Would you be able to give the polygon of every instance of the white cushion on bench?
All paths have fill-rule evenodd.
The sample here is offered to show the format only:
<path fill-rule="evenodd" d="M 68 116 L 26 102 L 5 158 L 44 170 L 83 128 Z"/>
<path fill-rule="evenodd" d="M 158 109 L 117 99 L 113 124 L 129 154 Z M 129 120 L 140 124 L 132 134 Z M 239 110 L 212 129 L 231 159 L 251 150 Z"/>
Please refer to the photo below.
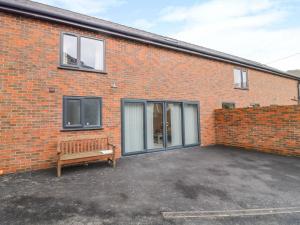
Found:
<path fill-rule="evenodd" d="M 110 150 L 100 150 L 87 152 L 71 153 L 65 154 L 60 156 L 60 160 L 64 160 L 77 159 L 91 157 L 99 156 L 104 155 L 108 155 L 113 154 L 113 151 L 109 149 Z"/>
<path fill-rule="evenodd" d="M 109 150 L 111 149 L 107 150 L 100 150 L 100 153 L 105 155 L 108 154 L 112 154 L 113 152 L 113 150 Z"/>

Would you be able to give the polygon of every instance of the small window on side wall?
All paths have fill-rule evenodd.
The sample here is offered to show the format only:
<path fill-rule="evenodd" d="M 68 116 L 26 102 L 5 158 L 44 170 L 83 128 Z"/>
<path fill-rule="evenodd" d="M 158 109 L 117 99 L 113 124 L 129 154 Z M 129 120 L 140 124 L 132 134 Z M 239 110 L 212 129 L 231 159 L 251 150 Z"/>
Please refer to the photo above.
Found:
<path fill-rule="evenodd" d="M 78 69 L 90 71 L 95 71 L 104 72 L 104 41 L 85 37 L 78 36 L 71 34 L 66 34 L 62 34 L 61 59 L 61 65 L 65 67 Z"/>
<path fill-rule="evenodd" d="M 223 102 L 222 104 L 222 108 L 225 109 L 234 109 L 235 107 L 235 103 L 229 102 Z"/>
<path fill-rule="evenodd" d="M 254 108 L 260 107 L 260 104 L 258 103 L 251 103 L 250 106 Z"/>
<path fill-rule="evenodd" d="M 102 97 L 79 97 L 65 96 L 63 99 L 63 129 L 94 129 L 101 128 L 102 126 L 101 116 L 102 112 L 101 113 L 102 105 Z"/>
<path fill-rule="evenodd" d="M 248 89 L 248 75 L 247 70 L 239 68 L 234 68 L 234 87 L 237 88 L 244 89 Z"/>
<path fill-rule="evenodd" d="M 300 104 L 300 81 L 298 84 L 298 104 Z"/>

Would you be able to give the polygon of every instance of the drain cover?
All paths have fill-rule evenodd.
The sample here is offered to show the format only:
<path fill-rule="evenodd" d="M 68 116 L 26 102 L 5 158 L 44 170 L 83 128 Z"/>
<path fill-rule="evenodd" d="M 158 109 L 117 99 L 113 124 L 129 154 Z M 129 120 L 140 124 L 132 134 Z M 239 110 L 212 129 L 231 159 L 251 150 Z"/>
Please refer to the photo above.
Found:
<path fill-rule="evenodd" d="M 162 212 L 162 216 L 165 218 L 170 218 L 168 219 L 175 218 L 206 218 L 227 217 L 236 217 L 249 216 L 266 215 L 279 214 L 283 214 L 300 213 L 300 207 L 288 207 L 284 208 L 271 208 L 253 209 L 235 210 L 213 211 L 193 211 L 171 212 Z"/>

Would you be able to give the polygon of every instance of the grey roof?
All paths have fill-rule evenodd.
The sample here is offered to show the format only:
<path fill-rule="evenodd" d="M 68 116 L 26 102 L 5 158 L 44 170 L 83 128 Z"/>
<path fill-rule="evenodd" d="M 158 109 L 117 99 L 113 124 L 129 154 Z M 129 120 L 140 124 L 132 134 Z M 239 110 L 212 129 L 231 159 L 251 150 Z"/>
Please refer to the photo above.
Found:
<path fill-rule="evenodd" d="M 114 35 L 138 41 L 172 49 L 202 56 L 203 57 L 226 62 L 258 70 L 293 79 L 300 80 L 300 78 L 291 74 L 279 70 L 257 62 L 211 49 L 192 44 L 167 37 L 155 34 L 104 20 L 63 9 L 35 2 L 27 0 L 0 0 L 0 9 L 12 12 L 58 22 L 70 24 L 70 25 L 83 27 L 87 29 L 95 30 L 112 35 Z"/>
<path fill-rule="evenodd" d="M 288 70 L 287 73 L 291 74 L 299 78 L 300 78 L 300 69 L 296 69 L 298 70 Z"/>

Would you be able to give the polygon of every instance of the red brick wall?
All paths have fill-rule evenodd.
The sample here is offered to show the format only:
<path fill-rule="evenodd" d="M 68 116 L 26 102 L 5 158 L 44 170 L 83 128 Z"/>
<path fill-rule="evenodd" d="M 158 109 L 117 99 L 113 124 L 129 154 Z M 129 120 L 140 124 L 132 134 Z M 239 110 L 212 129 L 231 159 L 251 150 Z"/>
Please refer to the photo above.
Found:
<path fill-rule="evenodd" d="M 276 106 L 252 108 L 222 109 L 215 110 L 216 143 L 221 144 L 246 148 L 253 148 L 261 151 L 289 155 L 296 155 L 300 156 L 300 105 L 293 105 L 289 106 Z"/>
<path fill-rule="evenodd" d="M 56 158 L 56 143 L 58 138 L 63 136 L 105 134 L 109 136 L 113 143 L 117 145 L 120 157 L 121 137 L 121 131 L 120 98 L 129 98 L 160 99 L 171 100 L 195 100 L 200 102 L 201 144 L 206 145 L 215 144 L 214 118 L 214 109 L 220 108 L 223 101 L 234 101 L 238 107 L 248 106 L 254 102 L 262 105 L 277 104 L 295 104 L 291 99 L 297 96 L 297 82 L 292 80 L 249 69 L 249 90 L 242 90 L 234 89 L 233 82 L 233 65 L 206 59 L 183 53 L 156 47 L 73 27 L 0 12 L 0 27 L 1 31 L 0 40 L 0 108 L 1 127 L 0 152 L 0 171 L 6 173 L 44 168 L 53 166 Z M 71 32 L 88 36 L 106 39 L 106 60 L 107 74 L 102 74 L 58 69 L 59 60 L 60 32 Z M 62 99 L 63 95 L 88 96 L 103 96 L 103 130 L 89 131 L 61 132 L 62 122 Z M 116 82 L 118 88 L 112 89 L 111 82 Z M 49 93 L 49 88 L 55 88 L 55 93 Z"/>

